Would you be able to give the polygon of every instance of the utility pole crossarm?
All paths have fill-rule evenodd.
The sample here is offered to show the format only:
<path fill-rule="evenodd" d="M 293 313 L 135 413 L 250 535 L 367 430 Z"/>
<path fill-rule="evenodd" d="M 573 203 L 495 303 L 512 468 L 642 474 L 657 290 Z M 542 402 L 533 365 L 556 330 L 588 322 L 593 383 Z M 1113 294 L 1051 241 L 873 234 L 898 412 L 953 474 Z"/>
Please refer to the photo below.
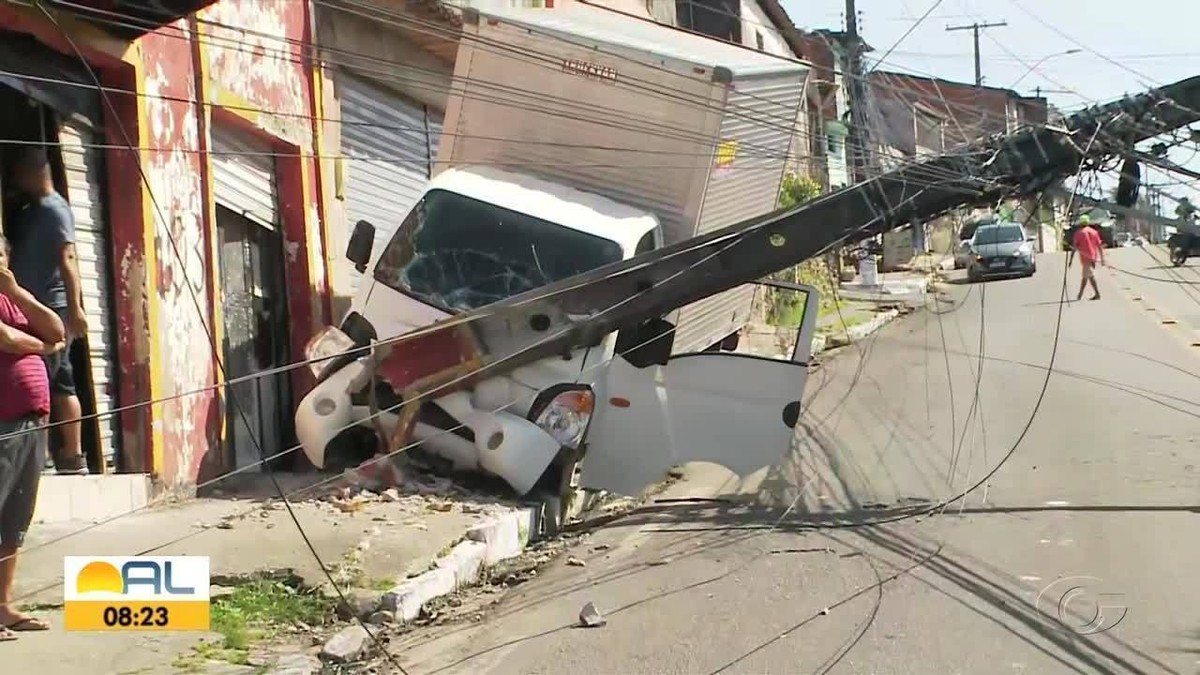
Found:
<path fill-rule="evenodd" d="M 980 43 L 979 39 L 981 30 L 994 27 L 1003 27 L 1007 26 L 1006 20 L 1001 22 L 982 23 L 978 23 L 956 26 L 947 26 L 946 31 L 954 31 L 971 30 L 973 35 L 975 78 L 976 87 L 981 87 L 983 79 L 981 70 L 980 47 Z"/>

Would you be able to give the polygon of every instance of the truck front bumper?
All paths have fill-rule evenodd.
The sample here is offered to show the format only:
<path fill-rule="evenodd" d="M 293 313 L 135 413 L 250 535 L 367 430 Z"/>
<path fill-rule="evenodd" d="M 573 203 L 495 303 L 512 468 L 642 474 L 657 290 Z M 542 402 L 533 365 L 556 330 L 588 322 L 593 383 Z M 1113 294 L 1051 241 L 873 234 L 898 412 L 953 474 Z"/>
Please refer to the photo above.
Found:
<path fill-rule="evenodd" d="M 366 407 L 353 405 L 352 395 L 363 388 L 369 375 L 365 361 L 360 359 L 346 365 L 329 376 L 310 391 L 299 404 L 295 416 L 295 424 L 297 439 L 310 462 L 317 468 L 325 468 L 334 441 L 344 432 L 363 422 L 370 413 Z"/>

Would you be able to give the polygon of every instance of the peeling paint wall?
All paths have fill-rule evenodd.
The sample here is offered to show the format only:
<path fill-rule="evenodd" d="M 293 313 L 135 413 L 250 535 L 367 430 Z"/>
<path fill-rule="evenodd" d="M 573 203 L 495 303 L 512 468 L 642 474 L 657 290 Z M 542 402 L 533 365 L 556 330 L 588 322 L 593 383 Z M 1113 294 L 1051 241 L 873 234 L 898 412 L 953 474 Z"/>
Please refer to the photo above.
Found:
<path fill-rule="evenodd" d="M 308 37 L 308 3 L 294 0 L 222 0 L 198 15 L 200 35 L 190 35 L 187 22 L 177 23 L 138 40 L 145 66 L 146 122 L 150 147 L 148 172 L 153 200 L 158 308 L 158 325 L 152 328 L 151 347 L 157 350 L 160 367 L 158 396 L 167 399 L 156 411 L 153 423 L 161 441 L 160 481 L 173 490 L 195 484 L 203 466 L 230 469 L 220 450 L 224 401 L 211 388 L 218 376 L 213 351 L 213 292 L 206 280 L 214 264 L 207 250 L 206 228 L 213 228 L 206 196 L 201 150 L 212 142 L 200 139 L 203 102 L 238 117 L 268 145 L 278 150 L 279 205 L 285 241 L 293 358 L 298 358 L 318 316 L 325 280 L 315 188 L 307 187 L 315 181 L 310 77 L 301 45 Z M 193 61 L 193 48 L 199 48 L 200 60 Z"/>
<path fill-rule="evenodd" d="M 161 481 L 170 486 L 185 484 L 193 477 L 192 469 L 212 448 L 216 435 L 209 421 L 215 401 L 213 392 L 190 393 L 213 385 L 214 377 L 206 276 L 207 257 L 204 250 L 204 226 L 199 147 L 198 107 L 192 103 L 197 99 L 189 42 L 179 37 L 190 37 L 186 22 L 178 22 L 140 40 L 145 67 L 146 120 L 150 148 L 147 171 L 152 198 L 151 213 L 157 267 L 154 271 L 159 297 L 158 325 L 152 326 L 152 347 L 159 351 L 161 398 L 166 399 L 158 408 L 154 424 L 161 433 L 163 466 L 159 467 Z"/>
<path fill-rule="evenodd" d="M 299 359 L 308 340 L 326 320 L 324 306 L 328 294 L 317 187 L 317 165 L 314 150 L 312 73 L 304 45 L 311 44 L 309 2 L 293 0 L 222 0 L 198 14 L 205 34 L 203 51 L 207 100 L 244 121 L 277 149 L 276 170 L 285 254 L 293 357 Z M 296 369 L 292 379 L 298 396 L 311 386 L 307 369 Z"/>

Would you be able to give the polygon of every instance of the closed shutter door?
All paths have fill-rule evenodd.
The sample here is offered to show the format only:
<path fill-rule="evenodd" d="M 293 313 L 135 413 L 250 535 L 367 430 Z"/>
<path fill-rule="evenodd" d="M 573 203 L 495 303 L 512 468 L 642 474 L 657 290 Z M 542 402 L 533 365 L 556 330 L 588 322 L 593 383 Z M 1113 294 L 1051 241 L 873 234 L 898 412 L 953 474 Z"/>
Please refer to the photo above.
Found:
<path fill-rule="evenodd" d="M 274 157 L 266 146 L 240 133 L 227 129 L 214 129 L 212 141 L 212 151 L 214 194 L 216 202 L 261 225 L 274 229 L 278 222 L 276 206 L 276 175 Z"/>
<path fill-rule="evenodd" d="M 115 408 L 116 385 L 114 373 L 115 334 L 111 301 L 111 278 L 108 253 L 110 244 L 103 210 L 101 153 L 96 147 L 98 139 L 87 127 L 77 122 L 67 121 L 60 132 L 60 141 L 67 182 L 67 197 L 73 212 L 76 229 L 76 251 L 83 297 L 83 306 L 88 318 L 87 341 L 90 373 L 99 435 L 98 440 L 106 462 L 113 462 L 118 438 L 118 418 L 110 412 Z"/>
<path fill-rule="evenodd" d="M 342 74 L 340 80 L 342 115 L 342 145 L 346 169 L 347 228 L 351 228 L 360 220 L 366 220 L 376 228 L 371 264 L 378 257 L 424 189 L 429 173 L 429 139 L 424 108 L 409 102 L 391 91 L 350 75 Z M 350 274 L 350 294 L 356 296 L 363 276 L 352 270 Z"/>

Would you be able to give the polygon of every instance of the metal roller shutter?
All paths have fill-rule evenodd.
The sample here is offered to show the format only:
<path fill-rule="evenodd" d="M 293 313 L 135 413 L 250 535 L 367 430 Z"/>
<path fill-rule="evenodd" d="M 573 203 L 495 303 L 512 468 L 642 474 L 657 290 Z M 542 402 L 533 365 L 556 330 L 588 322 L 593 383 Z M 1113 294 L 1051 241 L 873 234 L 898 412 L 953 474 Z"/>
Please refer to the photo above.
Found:
<path fill-rule="evenodd" d="M 696 235 L 703 235 L 749 218 L 772 212 L 778 203 L 778 194 L 792 140 L 798 134 L 797 125 L 804 120 L 802 104 L 804 73 L 787 74 L 739 80 L 728 101 L 729 109 L 722 123 L 721 140 L 737 142 L 740 148 L 754 148 L 754 150 L 738 150 L 731 168 L 712 177 L 703 201 Z M 702 350 L 745 324 L 749 320 L 755 285 L 745 284 L 706 298 L 681 309 L 673 351 L 678 354 Z"/>
<path fill-rule="evenodd" d="M 115 341 L 111 300 L 111 279 L 108 256 L 109 242 L 104 220 L 103 198 L 101 193 L 102 177 L 101 154 L 96 147 L 98 140 L 90 129 L 76 121 L 66 121 L 60 132 L 60 144 L 67 181 L 67 198 L 73 211 L 76 229 L 76 250 L 82 288 L 84 309 L 88 316 L 87 340 L 90 373 L 94 396 L 100 447 L 107 463 L 113 463 L 118 440 L 118 418 L 110 412 L 115 408 L 116 383 L 114 373 L 114 355 Z"/>
<path fill-rule="evenodd" d="M 372 265 L 411 208 L 420 197 L 429 176 L 431 134 L 427 133 L 425 110 L 389 90 L 348 74 L 342 74 L 339 79 L 341 100 L 342 145 L 345 162 L 347 229 L 362 219 L 372 223 L 376 230 Z M 350 295 L 356 295 L 363 275 L 352 270 L 350 274 Z"/>
<path fill-rule="evenodd" d="M 214 197 L 218 203 L 267 228 L 275 229 L 278 222 L 276 204 L 276 174 L 274 157 L 266 146 L 230 129 L 215 128 L 212 135 L 212 150 Z"/>

